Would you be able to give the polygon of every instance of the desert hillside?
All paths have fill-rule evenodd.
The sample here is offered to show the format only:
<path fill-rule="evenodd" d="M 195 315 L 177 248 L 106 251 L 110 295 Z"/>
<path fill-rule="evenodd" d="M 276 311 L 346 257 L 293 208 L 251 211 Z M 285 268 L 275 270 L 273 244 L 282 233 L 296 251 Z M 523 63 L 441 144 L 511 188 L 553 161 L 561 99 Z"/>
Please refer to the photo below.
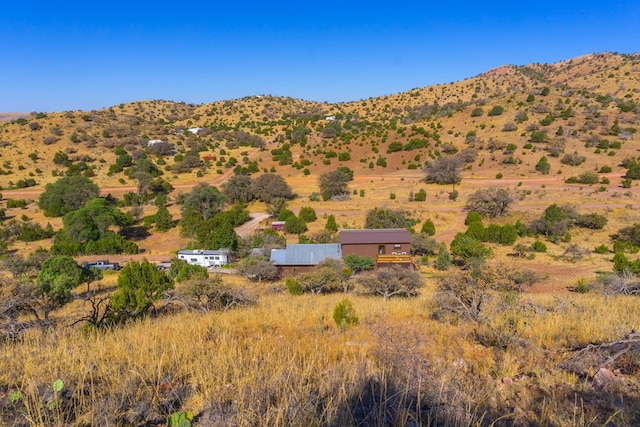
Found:
<path fill-rule="evenodd" d="M 581 426 L 585 425 L 640 425 L 640 309 L 640 185 L 640 54 L 597 53 L 550 64 L 504 65 L 467 79 L 359 101 L 331 104 L 265 94 L 199 105 L 161 100 L 142 100 L 101 110 L 0 114 L 0 366 L 0 425 L 272 426 L 303 425 Z M 281 274 L 260 253 L 292 243 L 336 243 L 338 230 L 370 228 L 408 228 L 412 249 L 386 257 L 416 269 L 374 269 L 365 257 L 320 265 L 295 277 Z M 178 249 L 232 249 L 233 261 L 221 269 L 198 269 L 176 259 Z M 79 264 L 106 258 L 124 269 L 100 273 Z M 283 232 L 270 229 L 276 219 L 283 223 Z"/>

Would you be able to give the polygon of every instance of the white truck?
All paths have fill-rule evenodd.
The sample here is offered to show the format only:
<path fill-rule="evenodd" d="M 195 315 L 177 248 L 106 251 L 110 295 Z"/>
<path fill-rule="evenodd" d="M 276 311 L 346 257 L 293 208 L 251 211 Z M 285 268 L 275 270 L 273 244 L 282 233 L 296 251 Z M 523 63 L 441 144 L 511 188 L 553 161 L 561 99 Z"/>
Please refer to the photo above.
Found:
<path fill-rule="evenodd" d="M 113 263 L 106 260 L 99 260 L 91 263 L 87 263 L 86 268 L 95 268 L 98 270 L 113 270 L 117 271 L 121 268 L 119 264 L 117 262 L 113 262 Z"/>

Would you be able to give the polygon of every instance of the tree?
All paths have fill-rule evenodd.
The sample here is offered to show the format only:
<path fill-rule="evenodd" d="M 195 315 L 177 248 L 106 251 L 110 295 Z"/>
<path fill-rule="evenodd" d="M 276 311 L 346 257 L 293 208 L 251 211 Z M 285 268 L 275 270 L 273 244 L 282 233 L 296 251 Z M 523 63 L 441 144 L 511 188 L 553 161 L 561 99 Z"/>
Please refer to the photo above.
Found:
<path fill-rule="evenodd" d="M 199 212 L 192 210 L 188 210 L 182 214 L 182 217 L 179 222 L 180 234 L 183 237 L 191 238 L 195 238 L 199 229 L 205 221 L 202 217 Z"/>
<path fill-rule="evenodd" d="M 82 283 L 89 281 L 93 278 L 93 274 L 89 271 L 82 268 L 69 256 L 54 256 L 45 260 L 39 273 L 36 280 L 36 288 L 38 294 L 46 299 L 44 316 L 47 318 L 50 311 L 65 304 L 71 300 L 71 291 Z"/>
<path fill-rule="evenodd" d="M 490 248 L 486 247 L 481 241 L 462 233 L 457 233 L 450 245 L 451 254 L 461 259 L 465 264 L 469 264 L 472 260 L 483 260 L 492 256 L 492 252 Z"/>
<path fill-rule="evenodd" d="M 418 295 L 417 290 L 423 286 L 423 283 L 419 273 L 412 269 L 401 266 L 392 266 L 387 268 L 379 268 L 373 271 L 361 274 L 354 278 L 355 282 L 363 289 L 365 294 L 382 296 L 385 300 L 392 297 L 413 297 Z"/>
<path fill-rule="evenodd" d="M 542 156 L 537 164 L 536 163 L 535 169 L 542 174 L 548 174 L 550 170 L 551 166 L 548 160 L 544 155 L 543 158 Z"/>
<path fill-rule="evenodd" d="M 439 246 L 435 239 L 431 237 L 425 233 L 418 233 L 413 235 L 413 239 L 411 243 L 410 251 L 412 255 L 417 255 L 421 256 L 428 255 L 433 255 L 437 253 Z"/>
<path fill-rule="evenodd" d="M 251 255 L 242 261 L 237 270 L 240 275 L 250 280 L 261 282 L 263 280 L 271 281 L 279 279 L 279 271 L 277 267 L 272 264 L 266 256 L 262 255 Z"/>
<path fill-rule="evenodd" d="M 344 289 L 345 276 L 343 274 L 344 262 L 340 260 L 330 258 L 322 261 L 310 272 L 303 273 L 297 276 L 296 282 L 305 293 L 321 294 L 335 292 L 339 291 Z"/>
<path fill-rule="evenodd" d="M 337 224 L 335 218 L 335 216 L 331 214 L 327 217 L 327 221 L 325 226 L 325 230 L 330 231 L 337 232 L 338 230 Z"/>
<path fill-rule="evenodd" d="M 342 170 L 339 169 L 334 171 L 321 174 L 319 178 L 319 185 L 320 191 L 324 200 L 328 200 L 335 196 L 341 196 L 347 194 L 349 194 L 348 183 L 352 178 Z"/>
<path fill-rule="evenodd" d="M 132 224 L 132 218 L 115 207 L 112 201 L 105 198 L 96 198 L 87 202 L 85 206 L 77 210 L 69 212 L 63 216 L 63 227 L 56 235 L 51 250 L 51 254 L 68 255 L 75 255 L 79 253 L 94 254 L 121 253 L 137 253 L 138 247 L 132 242 L 126 241 L 122 235 L 115 233 L 126 231 Z"/>
<path fill-rule="evenodd" d="M 255 299 L 249 296 L 241 289 L 234 289 L 229 286 L 225 285 L 220 274 L 216 274 L 208 278 L 195 278 L 187 282 L 183 292 L 187 295 L 196 299 L 200 308 L 206 311 L 213 309 L 220 310 L 225 310 L 234 307 L 246 306 L 255 303 Z"/>
<path fill-rule="evenodd" d="M 268 173 L 260 176 L 254 180 L 252 187 L 252 192 L 255 198 L 266 203 L 271 203 L 275 198 L 288 199 L 293 199 L 294 196 L 291 188 L 280 175 L 277 175 L 272 173 Z"/>
<path fill-rule="evenodd" d="M 448 270 L 452 264 L 451 256 L 445 244 L 440 244 L 438 254 L 436 259 L 434 262 L 434 266 L 437 270 L 442 271 Z"/>
<path fill-rule="evenodd" d="M 129 261 L 119 273 L 117 281 L 117 290 L 111 295 L 111 302 L 116 321 L 124 321 L 133 318 L 142 317 L 146 315 L 149 311 L 154 309 L 154 303 L 168 296 L 168 291 L 174 288 L 174 281 L 145 258 L 141 263 L 134 261 Z"/>
<path fill-rule="evenodd" d="M 509 190 L 507 189 L 500 189 L 493 187 L 481 189 L 470 195 L 467 201 L 467 208 L 473 211 L 477 212 L 481 215 L 491 217 L 503 216 L 507 214 L 510 206 L 513 202 L 513 199 Z"/>
<path fill-rule="evenodd" d="M 157 231 L 163 232 L 167 231 L 173 227 L 174 225 L 173 217 L 172 216 L 165 205 L 158 206 L 155 216 L 155 227 Z"/>
<path fill-rule="evenodd" d="M 201 183 L 194 187 L 190 193 L 184 198 L 182 208 L 183 214 L 189 211 L 194 211 L 199 213 L 204 220 L 211 218 L 222 210 L 225 202 L 225 196 L 215 187 L 205 183 Z"/>
<path fill-rule="evenodd" d="M 311 207 L 302 207 L 299 212 L 298 217 L 308 223 L 316 221 L 317 217 L 315 210 Z"/>
<path fill-rule="evenodd" d="M 255 199 L 256 197 L 252 190 L 253 181 L 249 175 L 238 174 L 231 177 L 222 186 L 222 192 L 230 202 L 239 202 L 248 203 Z"/>
<path fill-rule="evenodd" d="M 197 242 L 201 247 L 215 249 L 225 248 L 234 251 L 237 249 L 240 238 L 235 231 L 234 226 L 224 215 L 218 214 L 217 216 L 204 222 L 199 228 L 197 232 Z"/>
<path fill-rule="evenodd" d="M 424 180 L 429 183 L 446 184 L 452 184 L 455 191 L 455 184 L 460 183 L 461 177 L 462 161 L 457 157 L 449 156 L 447 157 L 439 157 L 433 161 L 424 166 L 425 177 Z"/>
<path fill-rule="evenodd" d="M 407 222 L 405 212 L 399 209 L 376 208 L 367 212 L 365 228 L 370 229 L 402 228 L 406 228 L 406 224 Z"/>
<path fill-rule="evenodd" d="M 293 215 L 289 217 L 285 220 L 284 231 L 287 233 L 300 235 L 308 230 L 307 226 L 304 220 Z"/>
<path fill-rule="evenodd" d="M 71 211 L 79 209 L 89 200 L 98 197 L 99 193 L 99 187 L 86 177 L 81 175 L 74 175 L 61 178 L 54 183 L 46 184 L 44 192 L 39 196 L 38 207 L 43 210 L 45 216 L 54 217 L 60 217 Z"/>

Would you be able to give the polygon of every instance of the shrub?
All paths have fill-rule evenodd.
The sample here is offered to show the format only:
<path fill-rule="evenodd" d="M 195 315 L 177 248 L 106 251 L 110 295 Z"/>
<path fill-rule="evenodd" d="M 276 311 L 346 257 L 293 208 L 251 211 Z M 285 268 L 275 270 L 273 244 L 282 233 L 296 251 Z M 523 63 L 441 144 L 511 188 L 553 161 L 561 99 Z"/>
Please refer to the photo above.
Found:
<path fill-rule="evenodd" d="M 602 166 L 598 172 L 601 173 L 610 173 L 612 171 L 611 166 Z"/>
<path fill-rule="evenodd" d="M 373 258 L 369 256 L 360 256 L 356 254 L 348 254 L 343 259 L 344 263 L 348 266 L 353 273 L 358 273 L 364 271 L 373 269 L 375 265 L 375 262 Z"/>
<path fill-rule="evenodd" d="M 488 113 L 488 116 L 498 116 L 502 114 L 503 114 L 505 108 L 499 105 L 495 105 Z"/>
<path fill-rule="evenodd" d="M 201 266 L 197 265 L 190 264 L 183 260 L 176 258 L 172 258 L 170 267 L 168 273 L 169 277 L 174 278 L 178 283 L 183 282 L 189 280 L 198 278 L 201 279 L 208 279 L 208 273 L 206 268 Z"/>
<path fill-rule="evenodd" d="M 531 249 L 533 252 L 544 253 L 548 250 L 547 249 L 546 245 L 542 242 L 538 240 L 537 240 L 532 244 Z"/>
<path fill-rule="evenodd" d="M 293 277 L 287 277 L 285 280 L 285 285 L 290 295 L 301 295 L 303 292 L 302 288 Z"/>
<path fill-rule="evenodd" d="M 535 167 L 536 171 L 537 171 L 543 174 L 548 174 L 550 171 L 551 166 L 548 160 L 545 156 L 542 156 L 538 162 Z"/>
<path fill-rule="evenodd" d="M 607 217 L 596 213 L 591 213 L 587 214 L 581 215 L 576 219 L 575 224 L 579 227 L 591 229 L 602 229 L 608 223 Z"/>
<path fill-rule="evenodd" d="M 595 184 L 599 182 L 599 177 L 597 173 L 592 171 L 586 171 L 582 173 L 581 173 L 578 178 L 578 182 L 582 184 L 586 184 L 590 185 Z"/>
<path fill-rule="evenodd" d="M 585 161 L 586 161 L 586 157 L 582 155 L 580 155 L 576 152 L 572 153 L 574 154 L 565 154 L 561 160 L 561 163 L 573 166 L 577 166 L 581 164 Z"/>
<path fill-rule="evenodd" d="M 508 132 L 515 131 L 518 129 L 516 124 L 512 122 L 508 122 L 506 123 L 505 123 L 502 129 L 503 131 Z"/>
<path fill-rule="evenodd" d="M 607 245 L 605 244 L 601 244 L 594 249 L 594 252 L 598 254 L 606 254 L 610 253 L 610 251 Z"/>
<path fill-rule="evenodd" d="M 545 141 L 546 139 L 546 133 L 542 131 L 535 131 L 531 133 L 531 135 L 529 141 L 535 143 L 540 143 Z"/>
<path fill-rule="evenodd" d="M 24 199 L 12 199 L 10 198 L 6 200 L 6 207 L 7 209 L 18 208 L 22 208 L 22 209 L 26 208 L 27 204 L 26 200 Z"/>
<path fill-rule="evenodd" d="M 626 178 L 629 179 L 635 180 L 640 179 L 640 163 L 638 163 L 630 166 L 627 171 L 625 175 Z"/>
<path fill-rule="evenodd" d="M 427 196 L 426 192 L 424 189 L 420 189 L 414 196 L 413 199 L 415 201 L 425 201 Z"/>
<path fill-rule="evenodd" d="M 457 233 L 450 245 L 451 254 L 461 259 L 465 264 L 470 262 L 475 259 L 483 260 L 492 256 L 492 252 L 490 248 L 486 247 L 481 241 L 461 233 Z"/>
<path fill-rule="evenodd" d="M 435 235 L 436 230 L 433 222 L 431 219 L 427 219 L 423 224 L 421 229 L 421 233 L 423 233 L 429 236 L 431 236 Z"/>
<path fill-rule="evenodd" d="M 120 272 L 118 276 L 117 289 L 111 296 L 111 303 L 115 315 L 114 320 L 119 321 L 145 316 L 149 311 L 154 309 L 154 302 L 166 297 L 169 290 L 174 288 L 173 280 L 162 271 L 159 270 L 155 265 L 144 259 L 142 263 L 135 261 L 131 261 L 126 264 Z"/>
<path fill-rule="evenodd" d="M 334 307 L 333 316 L 334 321 L 338 327 L 342 330 L 344 330 L 348 327 L 357 325 L 359 321 L 358 317 L 352 303 L 348 299 L 344 299 Z"/>
<path fill-rule="evenodd" d="M 477 107 L 473 109 L 471 113 L 471 117 L 477 117 L 482 116 L 484 112 L 482 108 L 481 107 Z"/>

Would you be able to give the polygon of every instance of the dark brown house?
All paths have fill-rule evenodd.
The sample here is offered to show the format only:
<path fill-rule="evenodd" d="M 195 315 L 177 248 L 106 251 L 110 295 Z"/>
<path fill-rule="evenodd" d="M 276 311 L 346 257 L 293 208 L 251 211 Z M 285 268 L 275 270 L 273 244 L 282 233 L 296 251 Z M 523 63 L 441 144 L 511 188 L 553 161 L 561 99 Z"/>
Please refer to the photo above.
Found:
<path fill-rule="evenodd" d="M 349 229 L 347 230 L 341 230 L 339 234 L 343 258 L 344 257 L 351 254 L 355 254 L 361 256 L 368 256 L 374 259 L 377 265 L 381 265 L 393 263 L 404 264 L 411 264 L 410 249 L 413 238 L 407 229 Z"/>

